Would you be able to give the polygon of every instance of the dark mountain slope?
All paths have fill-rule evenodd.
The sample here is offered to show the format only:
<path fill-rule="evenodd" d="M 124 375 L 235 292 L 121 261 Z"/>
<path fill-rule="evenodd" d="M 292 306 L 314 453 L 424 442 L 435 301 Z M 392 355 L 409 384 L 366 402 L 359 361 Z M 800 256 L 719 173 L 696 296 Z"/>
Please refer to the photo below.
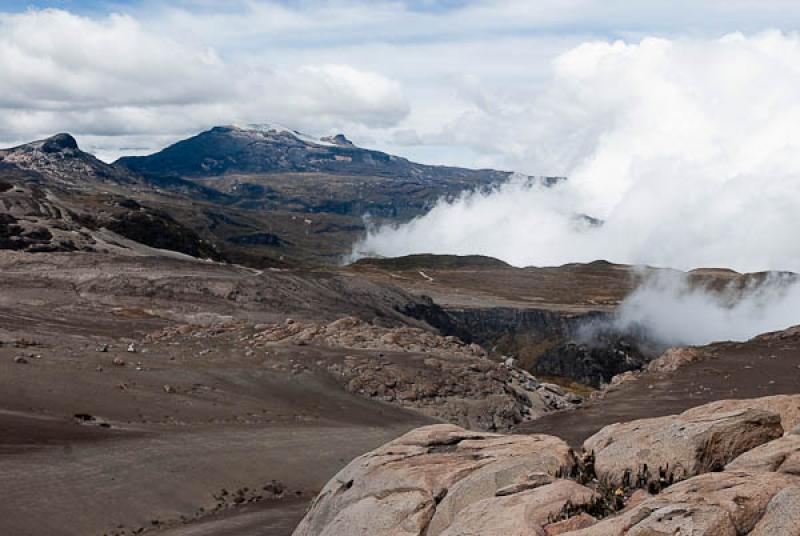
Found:
<path fill-rule="evenodd" d="M 120 158 L 116 165 L 145 175 L 195 177 L 215 176 L 229 174 L 295 173 L 325 173 L 356 176 L 381 176 L 396 179 L 418 178 L 433 181 L 471 180 L 478 184 L 489 184 L 507 179 L 512 173 L 492 170 L 475 170 L 453 167 L 417 164 L 406 159 L 381 152 L 357 147 L 342 135 L 318 141 L 295 131 L 276 126 L 258 126 L 247 128 L 232 126 L 219 126 L 177 143 L 151 156 Z"/>
<path fill-rule="evenodd" d="M 113 165 L 123 172 L 139 174 L 162 191 L 190 198 L 196 209 L 187 214 L 183 205 L 176 212 L 197 231 L 216 241 L 237 262 L 254 265 L 277 263 L 333 264 L 348 253 L 353 242 L 365 232 L 365 218 L 375 223 L 404 222 L 425 213 L 440 199 L 453 198 L 467 191 L 492 188 L 510 179 L 513 174 L 509 172 L 424 165 L 378 151 L 358 147 L 341 135 L 317 140 L 290 129 L 268 125 L 244 128 L 235 126 L 215 127 L 149 156 L 121 158 Z M 527 178 L 532 181 L 555 182 L 558 178 Z M 199 189 L 193 192 L 188 184 Z"/>
<path fill-rule="evenodd" d="M 335 265 L 364 232 L 367 219 L 376 224 L 405 222 L 428 211 L 439 199 L 456 197 L 467 191 L 492 188 L 513 177 L 509 172 L 425 165 L 377 151 L 356 147 L 342 135 L 318 140 L 284 128 L 268 127 L 217 127 L 180 142 L 150 156 L 122 158 L 111 166 L 80 150 L 73 137 L 66 134 L 0 151 L 0 194 L 6 215 L 0 235 L 1 247 L 25 250 L 106 249 L 107 244 L 97 244 L 98 230 L 104 228 L 146 245 L 202 257 L 221 258 L 257 267 L 284 265 Z M 556 178 L 527 178 L 551 184 Z"/>
<path fill-rule="evenodd" d="M 197 257 L 219 259 L 223 258 L 215 248 L 164 210 L 149 206 L 133 198 L 152 189 L 152 185 L 134 173 L 113 167 L 80 150 L 74 138 L 67 134 L 60 134 L 47 139 L 0 151 L 0 248 L 32 252 L 81 250 L 88 251 L 116 250 L 125 253 L 146 253 L 136 244 L 174 251 Z"/>

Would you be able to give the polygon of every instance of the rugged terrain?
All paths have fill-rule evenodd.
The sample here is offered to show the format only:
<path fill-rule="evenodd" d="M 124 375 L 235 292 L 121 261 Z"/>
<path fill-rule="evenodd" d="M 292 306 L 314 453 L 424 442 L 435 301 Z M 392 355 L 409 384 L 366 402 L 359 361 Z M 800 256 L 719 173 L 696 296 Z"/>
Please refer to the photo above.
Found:
<path fill-rule="evenodd" d="M 353 242 L 364 233 L 367 221 L 374 223 L 406 221 L 425 212 L 440 198 L 451 198 L 467 191 L 490 188 L 505 182 L 513 175 L 509 172 L 423 165 L 396 156 L 355 146 L 342 135 L 321 140 L 275 125 L 215 127 L 149 156 L 122 158 L 114 164 L 116 168 L 143 176 L 164 190 L 190 197 L 199 210 L 184 213 L 180 217 L 195 229 L 204 230 L 233 258 L 249 264 L 260 262 L 305 263 L 336 265 L 350 252 Z M 559 178 L 530 178 L 526 179 L 551 183 Z"/>
<path fill-rule="evenodd" d="M 795 394 L 800 376 L 800 336 L 796 328 L 743 342 L 670 350 L 640 331 L 620 333 L 607 328 L 621 302 L 648 276 L 675 271 L 598 262 L 518 269 L 492 258 L 422 255 L 338 265 L 370 215 L 378 221 L 402 221 L 424 212 L 436 199 L 508 181 L 510 173 L 429 166 L 357 147 L 342 136 L 317 141 L 277 126 L 255 128 L 217 127 L 152 155 L 107 164 L 82 151 L 67 134 L 0 151 L 0 470 L 0 532 L 18 535 L 290 535 L 320 490 L 297 534 L 385 533 L 412 534 L 555 534 L 596 523 L 600 534 L 646 534 L 663 519 L 711 519 L 723 534 L 778 530 L 793 490 L 793 459 L 780 435 L 797 424 L 797 398 L 775 398 L 749 403 L 719 400 Z M 750 288 L 770 276 L 707 268 L 685 274 L 691 284 L 715 292 Z M 766 489 L 742 521 L 722 502 L 698 506 L 694 482 L 709 497 L 727 488 Z M 325 484 L 354 458 L 391 440 L 395 441 L 352 464 Z M 658 437 L 646 453 L 635 445 Z"/>
<path fill-rule="evenodd" d="M 144 528 L 199 527 L 218 522 L 237 524 L 245 519 L 289 533 L 308 500 L 348 459 L 422 423 L 451 422 L 475 429 L 504 430 L 551 411 L 582 403 L 582 398 L 486 357 L 482 348 L 442 334 L 424 320 L 444 314 L 435 304 L 399 289 L 346 274 L 292 269 L 258 270 L 187 258 L 93 253 L 32 253 L 0 251 L 0 384 L 0 461 L 5 499 L 0 507 L 3 528 L 13 534 L 132 534 Z M 233 508 L 247 517 L 229 516 Z"/>
<path fill-rule="evenodd" d="M 472 432 L 452 426 L 433 426 L 417 429 L 353 461 L 327 483 L 296 530 L 295 536 L 352 534 L 457 535 L 612 535 L 794 535 L 800 525 L 800 439 L 796 428 L 800 420 L 800 395 L 713 403 L 676 415 L 611 425 L 586 440 L 576 452 L 559 438 L 546 435 L 504 436 Z"/>
<path fill-rule="evenodd" d="M 319 141 L 284 128 L 267 125 L 251 127 L 216 127 L 147 157 L 123 158 L 111 166 L 80 150 L 75 139 L 67 133 L 0 152 L 0 244 L 2 248 L 62 251 L 106 248 L 106 240 L 95 231 L 109 229 L 137 241 L 160 248 L 175 250 L 196 256 L 227 259 L 257 267 L 296 265 L 337 266 L 365 229 L 366 221 L 406 221 L 427 211 L 437 199 L 456 196 L 466 191 L 493 187 L 511 178 L 510 172 L 423 165 L 380 152 L 356 147 L 342 136 Z M 549 183 L 558 178 L 526 178 Z"/>

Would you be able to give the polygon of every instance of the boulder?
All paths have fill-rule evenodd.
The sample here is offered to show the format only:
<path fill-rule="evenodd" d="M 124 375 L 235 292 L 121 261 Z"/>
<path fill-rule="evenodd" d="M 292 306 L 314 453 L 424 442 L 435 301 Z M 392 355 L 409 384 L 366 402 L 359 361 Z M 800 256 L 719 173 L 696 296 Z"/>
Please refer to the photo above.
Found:
<path fill-rule="evenodd" d="M 687 411 L 683 414 L 690 417 L 702 414 L 724 413 L 744 409 L 758 409 L 779 414 L 781 418 L 781 424 L 784 430 L 789 431 L 800 425 L 800 394 L 796 395 L 779 395 L 750 399 L 716 401 Z"/>
<path fill-rule="evenodd" d="M 427 536 L 436 536 L 441 533 L 460 516 L 463 509 L 473 503 L 499 495 L 509 495 L 548 484 L 547 475 L 552 475 L 561 467 L 571 466 L 572 460 L 568 447 L 559 439 L 544 435 L 526 436 L 524 444 L 520 443 L 519 436 L 507 436 L 513 439 L 514 445 L 512 455 L 505 459 L 499 459 L 489 466 L 479 468 L 452 485 L 438 506 L 429 526 Z"/>
<path fill-rule="evenodd" d="M 672 486 L 659 495 L 641 505 L 639 509 L 654 509 L 655 516 L 664 508 L 674 508 L 682 505 L 706 509 L 709 518 L 716 517 L 718 513 L 726 513 L 738 534 L 746 534 L 756 525 L 772 498 L 782 490 L 797 483 L 797 478 L 787 475 L 779 475 L 768 473 L 755 473 L 744 471 L 726 471 L 718 473 L 711 473 L 699 476 Z M 667 530 L 665 534 L 674 534 L 675 530 Z"/>
<path fill-rule="evenodd" d="M 800 476 L 800 435 L 789 434 L 744 453 L 727 465 L 726 470 L 741 470 L 771 472 L 783 472 Z"/>
<path fill-rule="evenodd" d="M 673 480 L 680 480 L 710 471 L 720 470 L 729 462 L 741 454 L 781 436 L 783 432 L 778 414 L 756 409 L 740 409 L 724 413 L 702 411 L 702 406 L 679 415 L 648 419 L 610 425 L 585 441 L 583 447 L 586 452 L 593 452 L 595 456 L 595 470 L 598 477 L 619 484 L 628 476 L 635 480 L 639 474 L 648 480 L 657 478 L 659 471 L 664 470 Z"/>
<path fill-rule="evenodd" d="M 510 436 L 472 432 L 450 425 L 434 425 L 415 430 L 379 448 L 356 459 L 332 478 L 313 502 L 308 512 L 294 532 L 294 536 L 373 535 L 410 535 L 433 534 L 426 532 L 439 507 L 453 490 L 455 498 L 448 501 L 447 512 L 437 519 L 437 531 L 442 532 L 449 528 L 452 514 L 488 497 L 493 498 L 497 490 L 524 480 L 533 473 L 557 474 L 570 469 L 573 463 L 572 451 L 562 440 L 547 436 Z M 456 485 L 477 473 L 471 484 Z"/>
<path fill-rule="evenodd" d="M 597 524 L 597 519 L 586 513 L 582 513 L 564 520 L 548 524 L 549 525 L 544 526 L 544 532 L 545 536 L 555 536 L 581 529 L 593 526 Z"/>
<path fill-rule="evenodd" d="M 772 473 L 754 473 L 743 471 L 727 471 L 700 475 L 674 485 L 658 495 L 614 517 L 605 519 L 589 528 L 566 533 L 570 536 L 651 536 L 674 535 L 709 536 L 736 536 L 750 533 L 761 522 L 768 505 L 784 490 L 796 488 L 798 481 L 797 477 Z M 788 518 L 787 498 L 778 500 L 784 510 L 775 513 L 775 518 Z M 763 533 L 777 536 L 784 533 Z"/>
<path fill-rule="evenodd" d="M 674 371 L 685 365 L 698 360 L 703 356 L 697 348 L 685 347 L 674 347 L 668 349 L 660 356 L 647 365 L 646 370 L 651 373 L 670 372 Z"/>
<path fill-rule="evenodd" d="M 559 480 L 541 487 L 511 495 L 486 499 L 473 503 L 461 511 L 445 531 L 440 533 L 443 536 L 527 536 L 544 534 L 544 526 L 554 517 L 559 515 L 566 504 L 579 505 L 590 503 L 596 495 L 593 491 L 573 481 L 567 480 Z"/>
<path fill-rule="evenodd" d="M 750 536 L 800 536 L 800 487 L 795 486 L 783 490 L 774 496 L 770 501 L 763 516 L 750 533 Z"/>

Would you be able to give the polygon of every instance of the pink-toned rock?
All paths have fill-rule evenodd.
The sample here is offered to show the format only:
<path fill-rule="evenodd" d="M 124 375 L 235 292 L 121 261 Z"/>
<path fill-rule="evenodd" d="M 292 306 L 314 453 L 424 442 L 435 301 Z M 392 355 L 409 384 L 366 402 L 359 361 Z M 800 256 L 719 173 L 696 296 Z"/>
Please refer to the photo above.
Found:
<path fill-rule="evenodd" d="M 721 468 L 742 453 L 779 437 L 783 434 L 778 415 L 758 410 L 745 409 L 726 413 L 716 413 L 694 412 L 691 416 L 681 415 L 640 420 L 610 425 L 585 441 L 583 450 L 595 453 L 595 469 L 599 478 L 606 479 L 613 483 L 621 483 L 626 472 L 634 477 L 644 471 L 645 464 L 650 478 L 656 478 L 660 468 L 664 468 L 678 480 Z"/>
<path fill-rule="evenodd" d="M 789 434 L 744 453 L 727 465 L 726 470 L 740 470 L 774 472 L 783 472 L 800 476 L 800 435 Z"/>
<path fill-rule="evenodd" d="M 754 473 L 743 471 L 727 471 L 701 475 L 676 484 L 636 507 L 614 517 L 608 518 L 589 528 L 566 533 L 570 536 L 663 536 L 670 535 L 713 536 L 734 536 L 748 534 L 761 521 L 768 504 L 783 490 L 796 487 L 799 479 L 789 475 L 770 473 Z"/>
<path fill-rule="evenodd" d="M 676 347 L 668 349 L 660 356 L 648 364 L 646 370 L 651 373 L 672 372 L 685 365 L 697 360 L 701 358 L 701 354 L 696 348 L 688 347 Z"/>
<path fill-rule="evenodd" d="M 521 491 L 546 483 L 542 473 L 553 475 L 560 466 L 571 465 L 572 456 L 565 444 L 552 436 L 540 435 L 525 436 L 526 451 L 515 448 L 513 453 L 505 459 L 500 459 L 488 466 L 478 468 L 451 486 L 438 506 L 428 529 L 428 536 L 437 536 L 460 517 L 462 510 L 473 503 L 493 497 L 502 491 L 501 495 L 509 495 L 514 488 Z M 510 443 L 518 444 L 520 436 L 507 436 Z M 470 448 L 470 443 L 466 440 L 463 447 Z"/>
<path fill-rule="evenodd" d="M 793 487 L 782 490 L 771 499 L 763 516 L 750 533 L 750 536 L 800 536 L 800 487 Z"/>
<path fill-rule="evenodd" d="M 649 492 L 643 489 L 639 489 L 634 491 L 625 503 L 624 510 L 630 510 L 634 508 L 653 497 Z"/>
<path fill-rule="evenodd" d="M 550 518 L 559 514 L 568 501 L 574 505 L 588 504 L 596 496 L 593 491 L 571 480 L 558 480 L 550 484 L 531 490 L 507 496 L 489 498 L 473 503 L 459 513 L 441 536 L 529 536 L 533 534 L 544 534 L 543 529 Z"/>
<path fill-rule="evenodd" d="M 758 409 L 771 412 L 780 415 L 782 427 L 786 431 L 791 431 L 800 424 L 800 394 L 796 395 L 779 395 L 750 399 L 717 401 L 686 411 L 683 415 L 690 417 L 699 414 L 725 413 L 743 409 Z"/>
<path fill-rule="evenodd" d="M 415 535 L 428 534 L 428 527 L 440 504 L 461 481 L 480 470 L 480 477 L 474 480 L 474 486 L 485 486 L 495 481 L 489 493 L 492 499 L 496 489 L 523 479 L 533 472 L 543 472 L 553 475 L 573 464 L 572 452 L 562 440 L 547 436 L 510 436 L 471 432 L 452 425 L 434 425 L 415 430 L 375 450 L 356 459 L 341 471 L 324 487 L 295 531 L 295 536 L 379 535 Z M 484 498 L 487 492 L 463 485 L 459 487 L 459 511 Z M 447 530 L 449 523 L 441 523 L 439 531 Z"/>
<path fill-rule="evenodd" d="M 545 536 L 556 536 L 577 530 L 591 527 L 597 524 L 597 519 L 586 513 L 580 513 L 582 514 L 557 522 L 548 524 L 544 528 L 544 532 Z"/>

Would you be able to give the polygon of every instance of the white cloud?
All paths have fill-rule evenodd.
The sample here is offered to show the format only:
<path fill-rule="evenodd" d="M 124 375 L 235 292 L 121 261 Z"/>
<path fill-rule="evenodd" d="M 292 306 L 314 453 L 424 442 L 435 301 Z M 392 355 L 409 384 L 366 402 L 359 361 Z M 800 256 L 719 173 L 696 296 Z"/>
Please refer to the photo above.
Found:
<path fill-rule="evenodd" d="M 124 15 L 109 15 L 96 7 L 83 16 L 56 10 L 0 14 L 0 146 L 67 129 L 107 153 L 119 153 L 135 137 L 135 144 L 152 150 L 215 123 L 279 121 L 320 136 L 344 130 L 355 142 L 432 163 L 513 168 L 525 163 L 525 138 L 510 146 L 471 129 L 490 123 L 501 129 L 547 78 L 549 60 L 582 42 L 611 36 L 637 39 L 643 35 L 717 35 L 734 30 L 750 31 L 800 25 L 800 4 L 786 0 L 727 0 L 723 1 L 659 0 L 632 2 L 625 0 L 467 0 L 326 0 L 322 1 L 234 0 L 216 3 L 208 0 L 141 0 L 104 4 Z M 360 88 L 372 88 L 368 96 Z"/>
<path fill-rule="evenodd" d="M 0 15 L 0 136 L 1 140 L 20 142 L 62 131 L 89 136 L 113 152 L 122 137 L 138 136 L 150 148 L 165 135 L 179 136 L 221 123 L 275 121 L 322 130 L 347 126 L 379 128 L 395 124 L 408 114 L 408 104 L 402 84 L 381 74 L 339 63 L 313 63 L 275 67 L 261 60 L 224 61 L 212 48 L 185 40 L 172 40 L 170 32 L 156 32 L 129 15 L 112 15 L 96 19 L 78 16 L 59 9 Z"/>
<path fill-rule="evenodd" d="M 632 328 L 643 329 L 655 340 L 670 345 L 702 345 L 717 341 L 736 340 L 743 341 L 763 333 L 785 329 L 800 322 L 800 284 L 785 275 L 773 274 L 762 282 L 755 282 L 741 290 L 735 284 L 716 292 L 711 292 L 701 286 L 692 286 L 686 274 L 662 272 L 658 275 L 650 277 L 625 300 L 617 312 L 613 327 L 624 332 Z"/>
<path fill-rule="evenodd" d="M 636 44 L 600 41 L 586 43 L 558 57 L 546 88 L 522 100 L 494 107 L 488 112 L 476 106 L 438 134 L 443 138 L 456 137 L 463 144 L 488 145 L 496 160 L 526 172 L 570 176 L 568 181 L 549 191 L 516 181 L 490 195 L 478 194 L 450 203 L 441 203 L 427 215 L 407 225 L 373 232 L 357 249 L 388 255 L 422 252 L 489 254 L 519 265 L 548 265 L 605 258 L 616 261 L 680 267 L 727 266 L 743 270 L 800 269 L 800 245 L 792 235 L 800 220 L 800 141 L 794 133 L 800 120 L 800 39 L 797 35 L 768 32 L 749 37 L 737 33 L 716 40 L 647 38 Z M 584 213 L 606 221 L 602 227 L 590 227 L 575 216 Z"/>

